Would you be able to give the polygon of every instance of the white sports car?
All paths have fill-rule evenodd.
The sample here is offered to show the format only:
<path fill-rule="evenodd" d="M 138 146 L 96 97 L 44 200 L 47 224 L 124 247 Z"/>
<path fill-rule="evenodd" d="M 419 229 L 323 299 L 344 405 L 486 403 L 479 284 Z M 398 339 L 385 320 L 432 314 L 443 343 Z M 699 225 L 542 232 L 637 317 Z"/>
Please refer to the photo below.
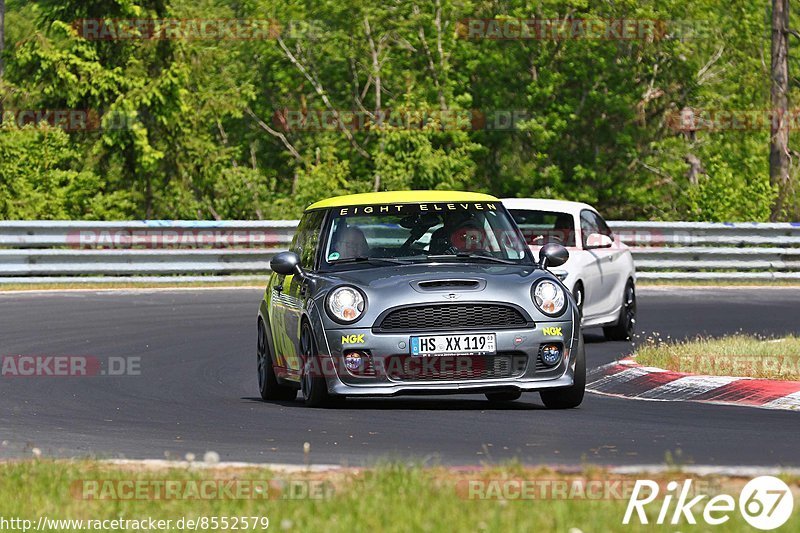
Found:
<path fill-rule="evenodd" d="M 583 314 L 582 325 L 586 327 L 602 326 L 606 337 L 610 340 L 625 340 L 632 337 L 636 324 L 635 269 L 630 250 L 613 233 L 604 220 L 594 208 L 584 203 L 541 199 L 502 199 L 503 203 L 518 224 L 528 244 L 536 255 L 544 244 L 556 242 L 567 247 L 569 251 L 569 259 L 560 269 L 551 269 L 572 293 Z"/>

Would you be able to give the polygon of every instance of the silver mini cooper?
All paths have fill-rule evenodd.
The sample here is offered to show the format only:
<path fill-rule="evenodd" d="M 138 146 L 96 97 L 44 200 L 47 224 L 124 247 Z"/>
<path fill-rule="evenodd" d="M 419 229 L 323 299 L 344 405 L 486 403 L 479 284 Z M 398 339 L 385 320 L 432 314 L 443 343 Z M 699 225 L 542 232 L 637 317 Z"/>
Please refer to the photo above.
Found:
<path fill-rule="evenodd" d="M 267 400 L 293 400 L 299 389 L 307 406 L 321 406 L 349 396 L 388 396 L 405 394 L 482 393 L 491 401 L 514 401 L 524 392 L 538 392 L 547 408 L 574 408 L 582 402 L 585 385 L 585 360 L 579 313 L 571 294 L 546 267 L 563 265 L 569 252 L 558 243 L 545 246 L 536 262 L 509 213 L 495 197 L 479 193 L 435 191 L 408 191 L 361 194 L 332 198 L 307 207 L 288 251 L 277 254 L 271 261 L 272 273 L 258 312 L 258 378 L 261 396 Z"/>

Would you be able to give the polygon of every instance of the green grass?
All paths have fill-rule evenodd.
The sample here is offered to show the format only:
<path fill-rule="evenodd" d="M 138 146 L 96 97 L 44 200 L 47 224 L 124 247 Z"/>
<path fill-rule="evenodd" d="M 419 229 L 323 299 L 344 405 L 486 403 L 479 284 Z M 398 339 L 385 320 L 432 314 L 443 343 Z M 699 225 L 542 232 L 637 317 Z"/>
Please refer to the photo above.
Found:
<path fill-rule="evenodd" d="M 758 337 L 740 334 L 719 338 L 699 338 L 695 340 L 682 342 L 672 342 L 657 338 L 650 337 L 635 351 L 636 361 L 642 365 L 695 374 L 763 378 L 785 380 L 800 380 L 800 338 L 792 336 L 779 339 Z"/>
<path fill-rule="evenodd" d="M 467 480 L 546 479 L 620 479 L 601 469 L 588 468 L 581 473 L 565 475 L 542 469 L 511 465 L 472 472 L 455 472 L 442 468 L 422 468 L 396 464 L 379 467 L 373 470 L 299 474 L 275 474 L 263 469 L 211 470 L 181 469 L 159 470 L 115 466 L 91 461 L 70 462 L 36 461 L 0 463 L 0 517 L 31 519 L 35 524 L 42 515 L 52 518 L 93 520 L 123 517 L 130 519 L 169 519 L 209 517 L 266 516 L 270 521 L 269 531 L 471 531 L 572 531 L 573 527 L 583 532 L 707 530 L 711 527 L 642 525 L 637 523 L 623 527 L 622 521 L 627 503 L 626 499 L 589 500 L 584 499 L 504 500 L 468 499 L 460 488 Z M 77 498 L 70 488 L 82 480 L 200 480 L 215 479 L 313 479 L 331 486 L 328 498 L 297 500 L 270 499 L 204 500 L 86 500 Z M 695 478 L 695 482 L 736 497 L 745 480 Z M 752 531 L 737 513 L 731 513 L 731 520 L 723 526 L 725 531 Z M 672 471 L 660 476 L 663 487 L 668 479 L 681 481 L 692 476 Z M 784 530 L 799 530 L 800 520 L 796 512 Z M 647 508 L 651 522 L 658 515 L 660 502 Z M 797 478 L 785 478 L 796 494 L 800 488 Z M 69 529 L 51 528 L 50 531 L 73 531 Z M 702 522 L 702 510 L 695 515 Z"/>

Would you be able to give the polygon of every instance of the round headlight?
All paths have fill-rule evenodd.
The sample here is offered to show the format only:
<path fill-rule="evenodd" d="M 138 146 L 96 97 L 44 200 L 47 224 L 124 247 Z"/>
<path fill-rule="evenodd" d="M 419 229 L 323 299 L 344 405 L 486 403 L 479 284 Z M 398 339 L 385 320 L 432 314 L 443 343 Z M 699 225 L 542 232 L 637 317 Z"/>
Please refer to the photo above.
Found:
<path fill-rule="evenodd" d="M 552 281 L 548 280 L 543 280 L 536 285 L 533 291 L 533 300 L 538 309 L 548 316 L 557 316 L 561 314 L 566 307 L 566 299 L 564 291 L 559 285 Z"/>
<path fill-rule="evenodd" d="M 327 308 L 331 317 L 338 322 L 350 323 L 356 321 L 362 314 L 365 308 L 365 299 L 360 291 L 352 287 L 345 287 L 335 288 L 329 295 L 327 299 Z"/>

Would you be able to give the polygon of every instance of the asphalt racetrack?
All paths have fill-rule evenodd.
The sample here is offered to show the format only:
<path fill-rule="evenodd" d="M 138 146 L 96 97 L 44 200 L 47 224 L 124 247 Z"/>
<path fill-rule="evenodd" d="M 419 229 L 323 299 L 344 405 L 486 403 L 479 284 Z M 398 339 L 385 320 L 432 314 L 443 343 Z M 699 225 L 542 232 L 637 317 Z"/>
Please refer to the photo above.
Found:
<path fill-rule="evenodd" d="M 481 396 L 448 396 L 350 400 L 341 409 L 308 409 L 300 401 L 268 403 L 258 397 L 256 374 L 256 313 L 261 291 L 254 289 L 211 290 L 0 293 L 0 355 L 78 356 L 140 358 L 140 375 L 76 377 L 0 376 L 0 458 L 29 457 L 34 446 L 46 456 L 118 458 L 182 458 L 188 453 L 218 452 L 222 460 L 304 464 L 303 442 L 311 443 L 311 463 L 358 465 L 389 459 L 412 459 L 420 462 L 465 465 L 516 459 L 527 463 L 628 465 L 662 463 L 669 452 L 678 462 L 713 465 L 800 466 L 800 413 L 688 403 L 627 400 L 588 394 L 579 410 L 546 411 L 534 393 L 505 406 L 492 406 Z M 800 331 L 800 289 L 782 287 L 766 289 L 640 288 L 639 293 L 639 331 L 678 338 L 742 331 L 776 335 Z M 631 343 L 601 341 L 600 330 L 586 330 L 588 369 L 630 353 Z"/>

